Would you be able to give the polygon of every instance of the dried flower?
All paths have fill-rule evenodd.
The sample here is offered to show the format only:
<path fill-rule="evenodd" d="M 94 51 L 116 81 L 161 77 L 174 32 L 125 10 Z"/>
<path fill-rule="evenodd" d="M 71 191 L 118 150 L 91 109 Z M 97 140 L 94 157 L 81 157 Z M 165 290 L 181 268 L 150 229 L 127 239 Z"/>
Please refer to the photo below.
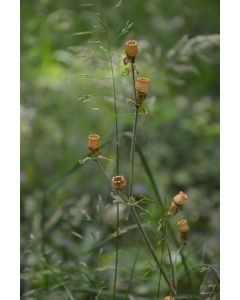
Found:
<path fill-rule="evenodd" d="M 125 52 L 127 56 L 128 57 L 132 59 L 133 61 L 134 59 L 138 53 L 138 45 L 137 41 L 133 40 L 130 40 L 126 42 L 125 47 Z"/>
<path fill-rule="evenodd" d="M 125 176 L 114 176 L 112 179 L 112 188 L 118 190 L 122 190 L 126 187 L 127 183 L 124 177 Z"/>
<path fill-rule="evenodd" d="M 100 142 L 100 136 L 96 134 L 92 134 L 88 136 L 88 149 L 93 152 L 96 157 L 99 153 L 99 150 L 101 145 Z"/>
<path fill-rule="evenodd" d="M 174 297 L 170 296 L 166 296 L 165 298 L 164 296 L 164 300 L 174 300 Z"/>
<path fill-rule="evenodd" d="M 187 194 L 183 193 L 185 192 L 180 191 L 173 199 L 173 202 L 174 200 L 175 204 L 180 205 L 184 205 L 188 198 Z"/>
<path fill-rule="evenodd" d="M 148 78 L 142 77 L 138 77 L 136 80 L 136 90 L 141 93 L 147 93 L 149 88 L 149 84 L 150 80 Z"/>
<path fill-rule="evenodd" d="M 147 78 L 142 77 L 138 77 L 136 80 L 136 105 L 140 106 L 143 102 L 146 99 L 149 86 L 149 79 Z"/>
<path fill-rule="evenodd" d="M 188 198 L 187 194 L 183 193 L 185 192 L 180 191 L 177 195 L 175 195 L 171 204 L 171 206 L 168 213 L 169 217 L 171 215 L 175 215 L 179 212 L 178 211 L 182 210 L 183 206 L 187 200 Z"/>
<path fill-rule="evenodd" d="M 188 236 L 189 228 L 188 221 L 184 219 L 182 219 L 177 223 L 181 236 L 181 242 L 182 240 L 183 244 L 187 244 L 186 243 Z"/>

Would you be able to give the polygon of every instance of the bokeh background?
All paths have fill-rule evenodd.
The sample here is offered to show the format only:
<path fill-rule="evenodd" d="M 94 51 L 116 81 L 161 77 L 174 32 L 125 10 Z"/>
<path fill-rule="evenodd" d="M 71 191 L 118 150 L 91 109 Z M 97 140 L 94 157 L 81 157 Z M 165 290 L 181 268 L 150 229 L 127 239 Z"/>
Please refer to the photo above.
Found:
<path fill-rule="evenodd" d="M 187 280 L 180 260 L 176 262 L 180 295 L 196 295 L 192 299 L 207 299 L 210 290 L 216 286 L 215 277 L 219 267 L 219 0 L 190 0 L 112 1 L 40 0 L 21 0 L 21 299 L 111 299 L 114 269 L 114 239 L 115 207 L 112 203 L 111 190 L 91 160 L 79 167 L 78 161 L 87 153 L 87 137 L 91 132 L 100 134 L 103 142 L 110 142 L 102 150 L 102 155 L 111 160 L 101 160 L 110 178 L 115 173 L 114 120 L 113 92 L 110 66 L 106 42 L 107 35 L 112 47 L 114 73 L 119 110 L 119 128 L 121 133 L 120 156 L 120 171 L 128 177 L 129 170 L 130 142 L 129 136 L 132 126 L 134 108 L 128 100 L 133 97 L 132 85 L 123 62 L 125 40 L 136 39 L 139 43 L 137 66 L 138 73 L 151 79 L 150 93 L 144 105 L 145 112 L 140 115 L 137 139 L 154 177 L 160 194 L 165 195 L 168 201 L 181 189 L 190 196 L 183 215 L 189 219 L 191 230 L 188 247 L 184 250 L 187 258 L 192 280 L 191 285 Z M 131 218 L 127 219 L 126 212 L 122 210 L 121 228 L 126 230 L 121 237 L 121 246 L 118 282 L 119 299 L 125 293 L 134 263 L 137 258 L 131 287 L 132 299 L 156 299 L 156 290 L 158 275 Z M 159 224 L 161 213 L 153 189 L 141 158 L 137 153 L 136 158 L 134 196 L 146 195 L 150 200 L 145 206 L 150 212 L 142 218 L 144 225 L 152 227 L 152 239 L 160 246 Z M 103 32 L 100 23 L 101 15 L 107 24 L 107 32 Z M 163 297 L 168 291 L 163 281 L 161 291 Z M 173 255 L 177 250 L 173 243 L 172 247 Z M 167 256 L 163 264 L 169 267 Z"/>

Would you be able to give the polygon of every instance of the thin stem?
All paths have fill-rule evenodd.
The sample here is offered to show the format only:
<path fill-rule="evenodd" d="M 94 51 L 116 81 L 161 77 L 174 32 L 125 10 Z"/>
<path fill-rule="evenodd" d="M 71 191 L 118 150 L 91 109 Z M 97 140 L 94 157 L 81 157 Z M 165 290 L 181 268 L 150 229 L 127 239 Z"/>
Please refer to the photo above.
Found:
<path fill-rule="evenodd" d="M 169 242 L 168 244 L 167 235 L 166 237 L 166 242 L 167 248 L 169 259 L 170 264 L 172 273 L 172 279 L 173 285 L 176 291 L 176 287 L 175 272 L 174 267 L 171 254 L 170 249 Z"/>
<path fill-rule="evenodd" d="M 119 145 L 118 126 L 118 112 L 117 107 L 116 90 L 114 74 L 113 69 L 113 65 L 111 47 L 108 35 L 108 32 L 106 31 L 108 47 L 108 50 L 111 68 L 112 81 L 113 89 L 114 106 L 115 122 L 115 130 L 116 150 L 116 172 L 118 176 L 119 174 Z M 113 300 L 115 300 L 116 290 L 117 275 L 118 267 L 118 262 L 119 242 L 119 205 L 117 202 L 117 213 L 116 220 L 117 218 L 116 238 L 116 248 L 115 267 L 114 283 L 113 294 Z"/>
<path fill-rule="evenodd" d="M 154 259 L 159 270 L 162 274 L 166 282 L 167 283 L 172 294 L 175 296 L 176 294 L 175 290 L 173 286 L 168 278 L 166 273 L 158 259 L 158 258 L 148 237 L 144 229 L 141 224 L 141 222 L 136 212 L 134 207 L 130 207 L 130 209 L 134 219 L 136 222 L 139 228 L 146 245 L 150 252 L 153 258 Z"/>
<path fill-rule="evenodd" d="M 161 265 L 162 265 L 164 250 L 165 244 L 166 238 L 167 240 L 166 233 L 166 224 L 167 220 L 164 217 L 164 216 L 166 212 L 165 211 L 161 219 L 161 221 L 162 225 L 161 223 L 162 235 L 162 243 L 161 256 L 160 261 Z M 162 279 L 161 273 L 160 271 L 159 276 L 158 286 L 157 295 L 157 300 L 159 299 L 160 293 L 161 277 Z M 166 208 L 166 204 L 165 202 L 165 206 Z"/>
<path fill-rule="evenodd" d="M 158 283 L 157 296 L 157 300 L 159 299 L 160 293 L 160 289 L 161 281 L 162 275 L 161 277 L 162 273 L 160 271 L 159 274 L 159 279 Z M 163 257 L 165 242 L 165 240 L 163 240 L 163 243 L 162 248 L 160 262 L 162 266 Z"/>
<path fill-rule="evenodd" d="M 143 152 L 141 147 L 137 144 L 136 145 L 136 149 L 139 155 L 142 162 L 144 168 L 152 186 L 157 199 L 162 211 L 164 211 L 164 207 L 163 203 L 162 198 L 158 190 L 157 184 L 155 180 L 154 175 L 145 156 L 144 152 Z M 190 274 L 189 269 L 184 253 L 181 251 L 180 253 L 182 262 L 185 270 L 185 272 L 188 278 L 189 286 L 193 285 L 192 284 L 192 282 Z M 168 225 L 169 231 L 172 237 L 173 241 L 177 248 L 179 247 L 179 243 L 176 237 L 175 231 L 173 229 L 170 223 Z"/>
<path fill-rule="evenodd" d="M 138 250 L 135 258 L 131 272 L 131 273 L 130 277 L 127 291 L 126 296 L 127 298 L 130 292 L 131 287 L 133 278 L 136 265 L 140 251 L 141 250 Z"/>
<path fill-rule="evenodd" d="M 115 262 L 115 266 L 114 283 L 113 300 L 115 300 L 116 288 L 117 276 L 118 264 L 119 248 L 119 205 L 117 202 L 117 216 L 116 233 L 116 251 Z"/>
<path fill-rule="evenodd" d="M 175 276 L 175 272 L 174 265 L 171 253 L 169 244 L 168 240 L 168 236 L 167 232 L 169 223 L 168 222 L 168 218 L 167 214 L 168 208 L 167 208 L 166 199 L 165 200 L 165 206 L 167 209 L 167 211 L 166 211 L 164 216 L 165 218 L 165 235 L 167 250 L 169 259 L 170 267 L 171 265 L 172 279 L 173 285 L 175 289 L 175 290 L 177 294 L 177 284 Z"/>
<path fill-rule="evenodd" d="M 174 288 L 167 276 L 167 275 L 160 262 L 149 239 L 147 234 L 144 229 L 134 207 L 132 206 L 130 206 L 130 211 L 134 219 L 137 224 L 140 231 L 147 247 L 151 254 L 159 270 L 162 274 L 165 280 L 168 285 L 171 292 L 175 297 L 176 294 Z M 122 197 L 126 204 L 128 202 L 128 198 L 127 197 L 124 193 L 120 192 L 119 193 Z"/>
<path fill-rule="evenodd" d="M 113 294 L 113 300 L 117 299 L 116 298 L 116 289 L 117 275 L 118 265 L 119 247 L 119 205 L 117 202 L 117 214 L 116 235 L 116 248 L 115 265 L 114 283 Z M 95 159 L 95 161 L 99 169 L 107 181 L 111 184 L 111 180 L 110 179 L 105 172 L 105 171 L 102 166 L 99 162 L 98 159 Z"/>
<path fill-rule="evenodd" d="M 136 137 L 137 127 L 138 115 L 139 111 L 139 107 L 137 106 L 136 105 L 135 117 L 133 126 L 132 137 L 131 147 L 130 160 L 130 169 L 129 188 L 129 197 L 131 197 L 132 196 L 133 184 L 134 163 L 135 147 Z M 136 93 L 135 82 L 134 65 L 132 61 L 131 66 L 132 74 L 133 88 L 134 92 L 135 102 L 136 104 Z"/>
<path fill-rule="evenodd" d="M 100 171 L 105 178 L 108 182 L 109 183 L 111 184 L 111 180 L 110 179 L 105 172 L 105 171 L 102 166 L 99 162 L 97 158 L 93 160 L 95 161 L 95 162 Z"/>

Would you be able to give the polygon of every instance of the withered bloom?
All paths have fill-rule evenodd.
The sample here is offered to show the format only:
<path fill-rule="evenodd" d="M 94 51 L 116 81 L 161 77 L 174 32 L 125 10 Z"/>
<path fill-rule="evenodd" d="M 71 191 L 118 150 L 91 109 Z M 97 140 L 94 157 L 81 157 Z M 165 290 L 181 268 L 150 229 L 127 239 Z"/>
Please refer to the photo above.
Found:
<path fill-rule="evenodd" d="M 122 190 L 126 187 L 127 183 L 124 177 L 125 176 L 114 176 L 112 179 L 112 188 L 118 190 Z"/>
<path fill-rule="evenodd" d="M 181 191 L 173 198 L 173 202 L 174 200 L 175 204 L 180 205 L 184 205 L 188 198 L 187 194 L 186 194 L 182 191 Z"/>
<path fill-rule="evenodd" d="M 184 219 L 182 219 L 177 223 L 181 236 L 181 242 L 182 240 L 183 244 L 187 244 L 186 243 L 188 236 L 189 228 L 188 221 Z"/>
<path fill-rule="evenodd" d="M 125 47 L 125 52 L 127 56 L 128 62 L 125 58 L 124 63 L 127 64 L 129 62 L 134 62 L 135 58 L 138 53 L 138 45 L 137 41 L 133 40 L 130 40 L 126 42 Z"/>
<path fill-rule="evenodd" d="M 183 206 L 186 202 L 188 198 L 187 194 L 183 193 L 185 192 L 180 191 L 177 195 L 175 195 L 171 204 L 171 206 L 169 210 L 168 215 L 175 215 L 178 211 L 182 210 Z"/>
<path fill-rule="evenodd" d="M 92 134 L 88 136 L 88 149 L 93 152 L 93 154 L 97 156 L 99 154 L 99 150 L 101 145 L 100 140 L 100 136 L 96 134 Z"/>
<path fill-rule="evenodd" d="M 146 99 L 149 88 L 149 84 L 150 80 L 148 78 L 142 77 L 138 77 L 136 80 L 136 86 L 135 84 L 136 90 L 136 104 L 140 106 L 143 102 Z"/>
<path fill-rule="evenodd" d="M 174 300 L 174 297 L 170 296 L 166 296 L 165 298 L 164 296 L 164 300 Z"/>

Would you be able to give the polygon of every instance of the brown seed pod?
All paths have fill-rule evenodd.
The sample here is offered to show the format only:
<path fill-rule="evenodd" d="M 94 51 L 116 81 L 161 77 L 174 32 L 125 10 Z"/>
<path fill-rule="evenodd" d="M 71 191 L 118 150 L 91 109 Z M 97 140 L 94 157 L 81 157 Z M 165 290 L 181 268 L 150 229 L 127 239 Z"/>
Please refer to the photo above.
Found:
<path fill-rule="evenodd" d="M 114 176 L 112 179 L 112 188 L 118 190 L 122 190 L 126 187 L 127 183 L 124 177 L 125 176 Z"/>
<path fill-rule="evenodd" d="M 150 80 L 148 78 L 142 77 L 138 77 L 136 80 L 136 88 L 137 92 L 143 93 L 146 94 L 148 93 L 149 85 Z"/>
<path fill-rule="evenodd" d="M 174 196 L 173 201 L 176 203 L 174 204 L 180 205 L 184 205 L 186 202 L 188 198 L 187 194 L 186 194 L 182 191 L 181 191 L 176 195 Z"/>
<path fill-rule="evenodd" d="M 136 103 L 139 107 L 141 105 L 146 98 L 147 97 L 147 93 L 142 93 L 137 90 L 136 93 Z"/>
<path fill-rule="evenodd" d="M 180 232 L 180 236 L 181 240 L 183 243 L 185 245 L 187 241 L 188 237 L 189 228 L 188 221 L 184 219 L 181 219 L 177 224 Z"/>
<path fill-rule="evenodd" d="M 171 204 L 171 206 L 168 213 L 168 216 L 172 215 L 176 215 L 179 211 L 183 209 L 183 206 L 186 202 L 188 198 L 187 194 L 183 193 L 185 192 L 180 191 L 177 195 L 175 195 Z"/>
<path fill-rule="evenodd" d="M 101 145 L 100 140 L 100 136 L 96 134 L 92 134 L 88 136 L 88 149 L 93 152 L 96 157 L 99 153 L 99 150 Z"/>
<path fill-rule="evenodd" d="M 136 56 L 138 53 L 138 45 L 137 41 L 133 40 L 130 40 L 126 42 L 125 47 L 125 52 L 128 58 L 131 58 L 131 60 L 133 63 Z"/>

